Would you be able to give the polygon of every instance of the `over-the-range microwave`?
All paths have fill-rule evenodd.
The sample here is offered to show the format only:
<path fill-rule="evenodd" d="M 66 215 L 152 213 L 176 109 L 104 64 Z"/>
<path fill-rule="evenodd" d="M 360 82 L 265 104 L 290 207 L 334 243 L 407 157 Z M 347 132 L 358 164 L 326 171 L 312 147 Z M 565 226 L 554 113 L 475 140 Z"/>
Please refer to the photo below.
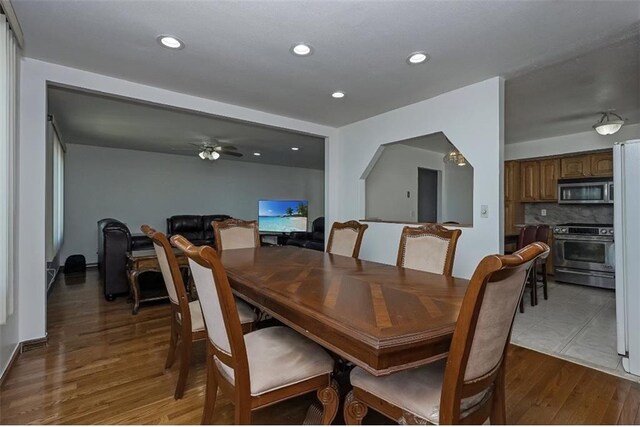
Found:
<path fill-rule="evenodd" d="M 595 177 L 591 178 L 562 179 L 558 181 L 558 204 L 612 204 L 614 199 L 613 188 L 613 181 L 608 178 L 600 178 Z"/>

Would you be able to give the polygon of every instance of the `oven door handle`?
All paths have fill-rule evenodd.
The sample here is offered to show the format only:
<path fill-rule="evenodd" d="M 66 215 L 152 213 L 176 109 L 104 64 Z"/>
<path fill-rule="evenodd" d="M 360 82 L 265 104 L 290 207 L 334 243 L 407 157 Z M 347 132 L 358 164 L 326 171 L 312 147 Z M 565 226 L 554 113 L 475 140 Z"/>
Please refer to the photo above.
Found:
<path fill-rule="evenodd" d="M 588 276 L 602 277 L 607 278 L 615 277 L 613 272 L 611 273 L 601 272 L 595 271 L 583 272 L 571 269 L 572 270 L 568 270 L 563 268 L 558 268 L 554 269 L 558 272 L 563 273 L 568 273 L 577 275 Z"/>
<path fill-rule="evenodd" d="M 594 242 L 611 243 L 615 240 L 612 236 L 596 235 L 591 236 L 587 236 L 571 235 L 571 236 L 554 234 L 555 240 L 562 241 L 573 241 L 590 242 Z"/>

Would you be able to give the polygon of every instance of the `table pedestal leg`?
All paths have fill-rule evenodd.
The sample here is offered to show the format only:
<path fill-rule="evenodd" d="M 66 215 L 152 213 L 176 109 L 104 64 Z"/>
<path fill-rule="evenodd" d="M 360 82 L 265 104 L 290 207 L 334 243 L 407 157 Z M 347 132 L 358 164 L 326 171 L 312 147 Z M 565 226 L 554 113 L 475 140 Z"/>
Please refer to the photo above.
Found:
<path fill-rule="evenodd" d="M 139 272 L 134 270 L 129 272 L 129 280 L 131 292 L 133 300 L 132 314 L 137 316 L 138 312 L 140 303 L 140 291 L 138 278 Z"/>

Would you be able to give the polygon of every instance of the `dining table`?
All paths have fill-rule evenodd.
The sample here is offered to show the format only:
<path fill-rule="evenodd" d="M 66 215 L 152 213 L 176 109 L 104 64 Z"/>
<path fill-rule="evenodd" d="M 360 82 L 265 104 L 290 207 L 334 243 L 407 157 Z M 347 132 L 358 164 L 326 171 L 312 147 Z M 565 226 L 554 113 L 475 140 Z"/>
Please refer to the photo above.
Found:
<path fill-rule="evenodd" d="M 467 285 L 468 280 L 290 246 L 272 246 L 247 249 L 222 250 L 220 256 L 234 294 L 346 360 L 377 376 L 384 375 L 424 365 L 446 357 Z"/>

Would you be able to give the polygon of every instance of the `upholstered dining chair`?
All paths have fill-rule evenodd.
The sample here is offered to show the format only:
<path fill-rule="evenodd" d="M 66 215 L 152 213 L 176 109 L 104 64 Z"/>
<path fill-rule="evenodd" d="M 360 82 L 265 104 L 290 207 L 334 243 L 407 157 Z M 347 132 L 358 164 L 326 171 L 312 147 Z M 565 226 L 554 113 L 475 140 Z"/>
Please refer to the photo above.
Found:
<path fill-rule="evenodd" d="M 260 238 L 256 221 L 247 221 L 236 219 L 229 219 L 221 221 L 212 221 L 211 224 L 214 230 L 216 249 L 219 252 L 225 249 L 232 249 L 255 248 L 260 246 Z"/>
<path fill-rule="evenodd" d="M 450 230 L 438 224 L 428 224 L 417 227 L 413 227 L 405 226 L 402 231 L 399 246 L 397 258 L 397 266 L 439 274 L 450 276 L 452 272 L 457 242 L 462 232 L 458 229 Z"/>
<path fill-rule="evenodd" d="M 362 224 L 354 220 L 343 223 L 337 222 L 333 223 L 330 233 L 327 246 L 327 252 L 333 254 L 356 258 L 358 258 L 363 236 L 368 226 L 367 224 Z"/>
<path fill-rule="evenodd" d="M 169 350 L 164 368 L 169 369 L 173 364 L 178 347 L 181 355 L 180 364 L 180 369 L 174 397 L 178 399 L 183 397 L 190 366 L 192 350 L 192 342 L 206 339 L 205 325 L 200 305 L 197 301 L 189 301 L 178 262 L 166 235 L 144 224 L 141 229 L 146 235 L 152 239 L 171 305 L 171 329 Z M 244 331 L 250 331 L 257 316 L 247 304 L 238 304 L 238 311 Z"/>
<path fill-rule="evenodd" d="M 338 402 L 337 384 L 331 378 L 334 365 L 332 357 L 321 347 L 289 328 L 282 326 L 269 327 L 251 332 L 243 336 L 234 298 L 223 266 L 216 252 L 208 246 L 197 247 L 181 236 L 173 236 L 170 241 L 188 256 L 192 274 L 200 299 L 208 336 L 206 393 L 202 424 L 208 424 L 212 422 L 218 387 L 235 401 L 235 424 L 250 424 L 252 416 L 252 411 L 293 397 L 315 391 L 323 406 L 322 424 L 330 424 L 337 412 Z"/>
<path fill-rule="evenodd" d="M 485 257 L 478 265 L 471 279 L 463 300 L 450 347 L 447 359 L 416 368 L 377 378 L 358 367 L 351 372 L 350 377 L 353 388 L 345 402 L 344 414 L 347 424 L 360 424 L 370 407 L 397 421 L 412 424 L 481 424 L 488 419 L 494 424 L 506 424 L 505 393 L 505 358 L 514 318 L 529 270 L 537 258 L 549 251 L 548 245 L 540 243 L 534 243 L 511 255 L 493 255 Z"/>

